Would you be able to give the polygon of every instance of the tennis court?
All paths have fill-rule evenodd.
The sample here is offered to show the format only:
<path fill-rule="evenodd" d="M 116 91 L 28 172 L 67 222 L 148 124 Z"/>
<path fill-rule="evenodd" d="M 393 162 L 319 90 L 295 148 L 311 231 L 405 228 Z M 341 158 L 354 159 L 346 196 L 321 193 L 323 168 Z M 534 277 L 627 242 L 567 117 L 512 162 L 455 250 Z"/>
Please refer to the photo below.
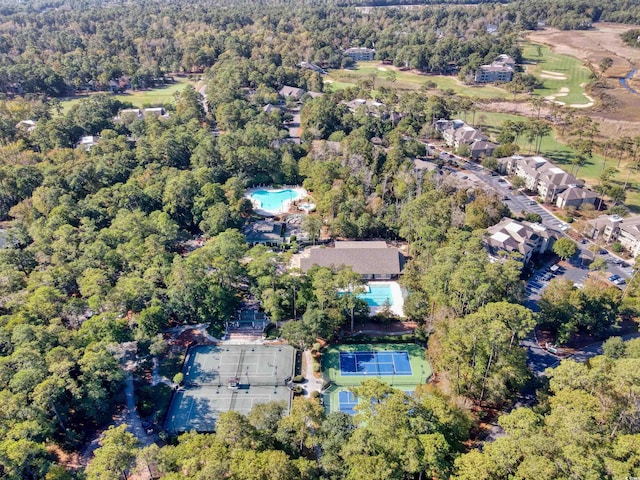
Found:
<path fill-rule="evenodd" d="M 337 390 L 337 395 L 338 405 L 337 410 L 341 412 L 346 413 L 350 415 L 356 415 L 356 407 L 359 402 L 358 398 L 354 395 L 352 391 L 348 390 Z M 406 390 L 403 392 L 410 396 L 414 395 L 414 390 Z"/>
<path fill-rule="evenodd" d="M 284 401 L 289 408 L 291 400 L 291 391 L 286 385 L 293 375 L 295 366 L 295 350 L 290 346 L 236 345 L 194 346 L 188 352 L 183 367 L 184 387 L 174 393 L 165 423 L 166 430 L 173 433 L 195 430 L 202 432 L 214 431 L 216 420 L 222 412 L 235 411 L 246 414 L 257 404 L 272 401 Z"/>
<path fill-rule="evenodd" d="M 283 385 L 285 379 L 293 375 L 294 357 L 294 349 L 289 346 L 237 345 L 229 345 L 227 346 L 200 346 L 192 348 L 189 352 L 184 364 L 184 372 L 185 384 L 189 386 L 200 385 L 226 385 L 231 378 L 238 378 L 240 384 L 259 385 Z"/>
<path fill-rule="evenodd" d="M 211 432 L 215 430 L 215 423 L 221 412 L 234 411 L 247 415 L 255 405 L 272 401 L 283 401 L 289 408 L 291 399 L 291 390 L 286 386 L 269 387 L 265 386 L 253 386 L 234 389 L 229 388 L 225 385 L 220 387 L 203 386 L 199 388 L 179 390 L 174 394 L 165 424 L 165 429 L 172 433 L 176 433 L 194 430 L 201 432 Z"/>
<path fill-rule="evenodd" d="M 351 391 L 345 390 L 338 392 L 338 398 L 339 404 L 338 411 L 352 415 L 356 414 L 355 408 L 358 403 L 358 400 Z"/>
<path fill-rule="evenodd" d="M 375 378 L 385 382 L 394 387 L 410 394 L 414 391 L 417 385 L 426 383 L 431 375 L 431 368 L 425 357 L 425 349 L 419 345 L 408 343 L 401 344 L 340 344 L 328 348 L 322 355 L 322 370 L 326 380 L 330 380 L 332 385 L 323 398 L 327 412 L 340 411 L 354 415 L 358 401 L 351 391 L 351 387 L 359 386 L 362 382 L 370 378 Z"/>
<path fill-rule="evenodd" d="M 393 352 L 387 352 L 373 351 L 371 352 L 340 352 L 340 367 L 341 375 L 345 376 L 358 375 L 412 375 L 408 352 L 407 351 Z"/>

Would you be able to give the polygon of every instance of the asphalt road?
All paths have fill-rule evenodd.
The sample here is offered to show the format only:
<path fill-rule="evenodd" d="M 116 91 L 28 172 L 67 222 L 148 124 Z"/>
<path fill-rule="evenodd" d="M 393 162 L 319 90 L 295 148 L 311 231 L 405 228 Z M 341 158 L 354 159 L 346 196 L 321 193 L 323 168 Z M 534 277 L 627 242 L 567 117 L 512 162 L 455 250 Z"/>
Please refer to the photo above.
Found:
<path fill-rule="evenodd" d="M 532 198 L 513 190 L 505 177 L 493 174 L 478 164 L 467 161 L 452 154 L 462 170 L 448 169 L 452 174 L 458 176 L 463 181 L 469 181 L 476 184 L 480 182 L 495 191 L 513 213 L 534 213 L 540 215 L 544 227 L 570 238 L 567 234 L 568 226 Z M 623 260 L 610 252 L 603 249 L 601 254 L 590 240 L 585 239 L 577 243 L 578 253 L 569 261 L 569 265 L 558 275 L 568 279 L 578 286 L 582 285 L 589 274 L 588 265 L 597 257 L 603 257 L 607 263 L 607 277 L 614 273 L 627 281 L 633 274 L 633 264 L 623 268 L 619 263 Z M 561 359 L 538 345 L 533 333 L 530 338 L 526 338 L 521 343 L 527 350 L 527 362 L 536 376 L 542 376 L 547 368 L 558 366 Z M 544 272 L 550 265 L 543 265 L 527 282 L 525 299 L 523 303 L 533 311 L 539 311 L 538 302 L 542 293 L 548 284 L 548 280 L 544 280 L 542 276 Z M 583 361 L 602 352 L 602 342 L 598 342 L 576 353 L 571 357 L 578 361 Z M 640 333 L 623 336 L 625 340 L 638 337 Z M 623 285 L 618 287 L 625 289 Z"/>

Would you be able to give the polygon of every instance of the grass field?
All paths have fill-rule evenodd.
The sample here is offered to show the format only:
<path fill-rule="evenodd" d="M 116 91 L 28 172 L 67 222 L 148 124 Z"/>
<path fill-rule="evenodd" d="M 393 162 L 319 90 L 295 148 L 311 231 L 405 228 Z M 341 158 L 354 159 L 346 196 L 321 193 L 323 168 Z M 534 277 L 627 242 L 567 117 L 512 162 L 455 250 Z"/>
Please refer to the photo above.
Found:
<path fill-rule="evenodd" d="M 574 172 L 572 162 L 575 157 L 575 151 L 568 145 L 558 140 L 554 133 L 543 138 L 540 154 L 568 172 Z M 622 163 L 613 179 L 622 186 L 628 178 L 629 186 L 627 193 L 627 198 L 625 203 L 632 211 L 640 213 L 640 171 L 627 169 L 626 163 Z M 476 126 L 481 128 L 484 133 L 495 138 L 506 120 L 517 121 L 528 121 L 527 117 L 512 114 L 489 112 L 476 113 Z M 585 180 L 588 185 L 597 185 L 605 160 L 601 155 L 595 154 L 577 171 L 577 178 Z M 531 148 L 526 138 L 519 138 L 520 154 L 526 155 L 535 153 Z M 617 167 L 617 160 L 608 157 L 606 166 Z"/>
<path fill-rule="evenodd" d="M 425 349 L 416 344 L 406 343 L 392 343 L 388 344 L 341 344 L 329 347 L 322 355 L 322 369 L 324 376 L 332 382 L 332 388 L 324 395 L 325 407 L 329 412 L 340 410 L 338 398 L 340 392 L 348 391 L 350 387 L 357 386 L 363 381 L 370 378 L 376 378 L 404 391 L 414 391 L 417 385 L 426 383 L 430 377 L 432 372 L 429 364 L 425 358 Z M 340 365 L 340 352 L 372 352 L 408 352 L 412 375 L 342 375 Z"/>
<path fill-rule="evenodd" d="M 154 89 L 132 91 L 127 93 L 114 95 L 118 100 L 131 102 L 136 107 L 140 108 L 148 106 L 160 106 L 166 104 L 174 103 L 174 94 L 188 85 L 195 85 L 194 81 L 183 78 L 178 78 L 175 83 Z M 80 95 L 73 97 L 68 97 L 60 101 L 62 115 L 68 112 L 71 107 L 79 102 L 84 98 L 86 98 L 90 95 Z"/>
<path fill-rule="evenodd" d="M 383 65 L 376 61 L 363 61 L 357 63 L 354 69 L 331 70 L 325 78 L 325 83 L 330 85 L 330 89 L 337 90 L 356 85 L 359 80 L 375 78 L 375 86 L 383 86 L 408 91 L 421 89 L 427 81 L 434 82 L 441 91 L 449 89 L 460 95 L 486 99 L 493 98 L 501 99 L 512 96 L 506 90 L 493 86 L 470 86 L 462 84 L 455 77 L 449 76 L 420 74 L 413 71 L 400 71 L 395 66 Z"/>
<path fill-rule="evenodd" d="M 591 99 L 585 95 L 585 85 L 589 82 L 591 73 L 582 63 L 579 59 L 567 55 L 557 54 L 545 45 L 527 42 L 523 44 L 523 56 L 527 65 L 527 72 L 539 78 L 543 83 L 543 88 L 537 89 L 534 93 L 571 105 L 586 105 L 591 103 Z M 541 51 L 538 57 L 538 47 Z"/>

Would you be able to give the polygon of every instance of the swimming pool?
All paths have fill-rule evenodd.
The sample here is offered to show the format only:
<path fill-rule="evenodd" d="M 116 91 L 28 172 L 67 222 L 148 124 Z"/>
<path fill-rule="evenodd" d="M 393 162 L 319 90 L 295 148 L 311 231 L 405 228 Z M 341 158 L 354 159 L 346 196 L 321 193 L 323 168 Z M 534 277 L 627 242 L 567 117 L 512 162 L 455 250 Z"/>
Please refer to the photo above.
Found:
<path fill-rule="evenodd" d="M 386 306 L 390 307 L 391 312 L 400 317 L 404 317 L 403 306 L 404 308 L 404 295 L 400 286 L 397 282 L 392 281 L 388 282 L 370 282 L 365 285 L 365 292 L 358 294 L 358 298 L 363 299 L 369 307 L 371 316 L 384 310 Z"/>
<path fill-rule="evenodd" d="M 368 292 L 363 293 L 358 295 L 358 297 L 366 301 L 369 307 L 381 307 L 388 303 L 392 306 L 394 303 L 394 298 L 392 293 L 390 284 L 382 284 L 378 285 L 372 284 L 368 284 Z"/>
<path fill-rule="evenodd" d="M 271 214 L 282 213 L 286 212 L 290 203 L 300 198 L 304 195 L 297 189 L 277 189 L 271 190 L 259 189 L 250 193 L 249 197 L 256 206 L 256 210 L 261 210 Z"/>

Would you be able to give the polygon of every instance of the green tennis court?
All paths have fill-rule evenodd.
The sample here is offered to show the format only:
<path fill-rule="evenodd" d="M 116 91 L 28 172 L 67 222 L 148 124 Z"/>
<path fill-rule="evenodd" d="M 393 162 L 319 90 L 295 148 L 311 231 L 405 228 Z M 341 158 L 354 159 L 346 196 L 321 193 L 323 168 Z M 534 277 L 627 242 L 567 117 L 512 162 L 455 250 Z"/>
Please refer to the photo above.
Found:
<path fill-rule="evenodd" d="M 188 352 L 183 367 L 184 387 L 175 392 L 165 422 L 165 429 L 172 433 L 194 430 L 201 432 L 210 432 L 215 430 L 215 423 L 221 412 L 234 411 L 246 414 L 257 404 L 272 401 L 284 401 L 289 408 L 291 400 L 291 391 L 286 384 L 294 374 L 295 360 L 295 350 L 290 346 L 236 345 L 194 346 Z"/>
<path fill-rule="evenodd" d="M 431 368 L 425 356 L 425 349 L 415 344 L 340 344 L 328 348 L 322 355 L 322 370 L 325 375 L 332 385 L 323 395 L 326 412 L 341 411 L 352 414 L 356 412 L 357 399 L 351 393 L 351 387 L 360 385 L 362 381 L 372 378 L 376 378 L 408 393 L 413 392 L 417 385 L 426 383 L 432 374 Z"/>
<path fill-rule="evenodd" d="M 231 388 L 225 385 L 220 387 L 207 386 L 196 388 L 180 390 L 175 392 L 165 423 L 165 429 L 172 433 L 176 433 L 194 430 L 201 432 L 211 432 L 215 430 L 215 423 L 220 414 L 227 411 L 235 411 L 247 415 L 255 405 L 272 401 L 283 401 L 289 408 L 291 399 L 291 390 L 286 386 L 255 386 Z"/>

